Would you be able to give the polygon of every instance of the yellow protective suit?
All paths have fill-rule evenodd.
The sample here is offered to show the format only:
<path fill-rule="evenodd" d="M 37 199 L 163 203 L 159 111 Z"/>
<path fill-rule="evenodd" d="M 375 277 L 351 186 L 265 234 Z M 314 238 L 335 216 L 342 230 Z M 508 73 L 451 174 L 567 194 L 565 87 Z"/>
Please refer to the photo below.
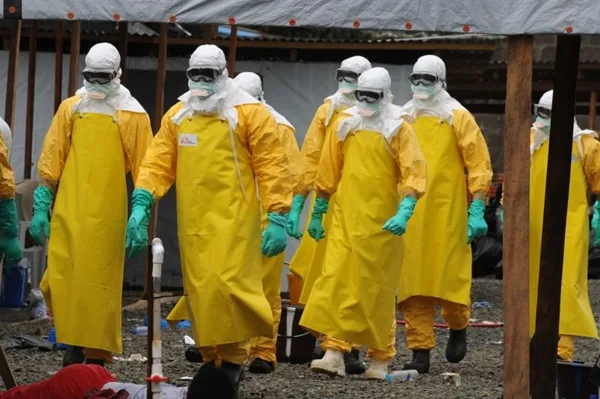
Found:
<path fill-rule="evenodd" d="M 395 300 L 399 270 L 397 260 L 402 252 L 402 238 L 382 229 L 386 221 L 396 214 L 400 198 L 397 191 L 398 182 L 403 179 L 404 192 L 421 197 L 425 191 L 427 176 L 425 161 L 412 127 L 404 122 L 389 143 L 380 132 L 361 130 L 349 133 L 342 142 L 337 134 L 329 134 L 322 156 L 316 183 L 316 190 L 319 196 L 328 197 L 336 191 L 336 197 L 330 208 L 333 218 L 327 234 L 329 239 L 321 276 L 316 281 L 300 322 L 303 327 L 332 337 L 383 351 L 387 348 L 391 322 L 395 319 Z"/>
<path fill-rule="evenodd" d="M 250 361 L 257 357 L 276 364 L 276 346 L 277 336 L 281 314 L 281 276 L 283 264 L 285 260 L 285 252 L 272 258 L 262 256 L 263 272 L 263 290 L 271 308 L 273 319 L 273 337 L 252 338 L 250 353 Z M 278 124 L 278 132 L 288 158 L 294 191 L 298 190 L 302 184 L 304 172 L 298 146 L 294 135 L 295 131 L 292 127 L 284 124 Z M 190 319 L 183 296 L 166 318 L 169 323 L 173 327 L 178 321 Z M 263 231 L 267 226 L 267 213 L 262 211 L 261 218 Z"/>
<path fill-rule="evenodd" d="M 226 361 L 242 365 L 246 361 L 248 350 L 247 340 L 254 337 L 273 335 L 271 310 L 262 290 L 262 280 L 260 208 L 254 179 L 258 179 L 263 209 L 269 212 L 287 213 L 291 204 L 292 188 L 287 159 L 277 132 L 276 122 L 261 104 L 248 104 L 236 106 L 238 125 L 230 127 L 228 121 L 214 116 L 190 115 L 177 124 L 173 119 L 184 103 L 179 102 L 168 111 L 163 118 L 161 128 L 149 149 L 135 187 L 149 190 L 157 200 L 164 196 L 176 181 L 178 227 L 185 297 L 195 340 L 206 361 Z"/>
<path fill-rule="evenodd" d="M 306 169 L 304 177 L 304 184 L 298 192 L 306 197 L 313 190 L 321 156 L 323 146 L 332 129 L 343 114 L 344 107 L 334 111 L 327 125 L 326 121 L 331 103 L 326 100 L 317 110 L 305 137 L 302 147 L 301 154 L 304 159 Z M 328 240 L 328 236 L 317 242 L 308 235 L 308 223 L 306 223 L 304 234 L 296 251 L 290 262 L 290 271 L 302 279 L 302 290 L 300 295 L 299 304 L 306 305 L 314 283 L 321 274 L 323 261 Z M 331 212 L 324 216 L 323 225 L 327 231 L 332 220 Z M 312 214 L 315 198 L 313 195 L 310 202 L 308 215 Z M 335 194 L 330 203 L 334 204 Z"/>
<path fill-rule="evenodd" d="M 0 200 L 11 199 L 15 197 L 15 185 L 14 174 L 8 160 L 8 150 L 1 134 L 0 137 Z"/>
<path fill-rule="evenodd" d="M 109 361 L 109 352 L 122 353 L 121 327 L 123 274 L 124 270 L 127 215 L 127 200 L 126 173 L 131 170 L 134 180 L 152 136 L 148 114 L 117 110 L 116 117 L 97 113 L 72 113 L 72 107 L 80 97 L 71 97 L 61 104 L 45 137 L 38 163 L 38 170 L 42 184 L 54 190 L 60 179 L 60 186 L 56 194 L 50 226 L 51 233 L 48 250 L 48 266 L 40 287 L 52 312 L 58 341 L 63 343 L 95 350 L 87 354 L 89 358 L 103 357 Z"/>
<path fill-rule="evenodd" d="M 474 194 L 487 193 L 492 177 L 491 161 L 485 140 L 472 115 L 464 109 L 455 109 L 452 114 L 452 125 L 436 116 L 418 116 L 413 126 L 426 159 L 428 176 L 427 194 L 417 203 L 413 217 L 408 224 L 405 236 L 405 249 L 399 281 L 398 301 L 408 323 L 407 340 L 409 350 L 430 349 L 435 345 L 433 332 L 434 312 L 428 309 L 436 303 L 429 298 L 436 298 L 444 310 L 443 315 L 458 315 L 446 319 L 453 329 L 461 329 L 467 326 L 470 313 L 471 264 L 471 249 L 467 242 L 468 215 L 467 192 L 464 173 L 466 168 L 468 173 L 469 191 Z"/>
<path fill-rule="evenodd" d="M 598 338 L 597 329 L 589 300 L 587 275 L 589 236 L 588 201 L 587 194 L 588 190 L 596 193 L 600 192 L 600 143 L 591 135 L 582 135 L 580 139 L 582 154 L 576 138 L 573 142 L 567 221 L 565 238 L 564 261 L 561 294 L 559 332 L 560 336 L 578 336 L 593 338 Z M 545 141 L 541 147 L 533 152 L 531 161 L 530 214 L 530 336 L 535 332 L 539 273 L 543 220 L 549 141 Z M 566 360 L 572 359 L 573 346 L 571 338 L 565 337 L 559 348 L 559 354 Z"/>

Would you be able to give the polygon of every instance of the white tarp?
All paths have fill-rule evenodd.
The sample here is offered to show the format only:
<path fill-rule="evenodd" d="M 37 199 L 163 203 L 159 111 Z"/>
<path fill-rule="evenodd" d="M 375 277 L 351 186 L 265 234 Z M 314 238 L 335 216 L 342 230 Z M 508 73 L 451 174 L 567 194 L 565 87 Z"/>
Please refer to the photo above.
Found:
<path fill-rule="evenodd" d="M 569 25 L 576 34 L 600 34 L 600 25 L 597 20 L 600 15 L 600 2 L 596 0 L 411 0 L 250 0 L 137 0 L 133 1 L 111 0 L 22 0 L 22 19 L 67 19 L 69 14 L 77 20 L 114 20 L 114 15 L 118 14 L 121 21 L 169 22 L 172 17 L 181 23 L 205 24 L 209 23 L 222 24 L 234 23 L 247 26 L 290 26 L 290 19 L 299 27 L 354 28 L 356 20 L 362 29 L 403 30 L 409 22 L 413 31 L 464 32 L 468 25 L 470 32 L 508 35 L 564 33 Z"/>
<path fill-rule="evenodd" d="M 268 102 L 287 118 L 297 128 L 297 139 L 301 144 L 316 109 L 326 97 L 336 90 L 337 84 L 334 79 L 334 71 L 340 65 L 336 63 L 306 63 L 266 62 L 237 62 L 235 70 L 257 72 L 263 76 L 265 97 Z M 32 178 L 37 179 L 37 162 L 44 136 L 53 116 L 54 82 L 54 53 L 38 53 L 36 80 Z M 176 227 L 176 211 L 175 190 L 171 190 L 160 203 L 157 235 L 162 239 L 166 250 L 163 272 L 163 285 L 173 287 L 181 286 L 181 275 Z M 155 86 L 156 76 L 156 59 L 128 57 L 128 87 L 148 112 L 152 115 L 154 111 Z M 18 183 L 23 177 L 27 80 L 27 53 L 20 54 L 17 91 L 16 125 L 13 131 L 13 148 L 11 161 Z M 171 107 L 188 87 L 185 75 L 188 59 L 169 59 L 165 93 L 165 108 Z M 403 104 L 411 98 L 408 80 L 412 67 L 407 65 L 383 65 L 389 70 L 393 80 L 392 90 L 395 96 L 394 103 Z M 128 263 L 125 273 L 125 283 L 143 285 L 143 259 L 139 258 Z M 8 53 L 0 50 L 0 93 L 5 93 L 7 77 Z M 63 99 L 66 95 L 69 65 L 66 56 L 63 68 Z M 286 255 L 288 261 L 298 246 L 298 240 L 290 239 Z M 282 290 L 287 290 L 286 268 L 283 270 Z M 0 110 L 4 109 L 5 96 L 0 96 Z M 85 65 L 83 55 L 80 61 L 80 69 Z"/>

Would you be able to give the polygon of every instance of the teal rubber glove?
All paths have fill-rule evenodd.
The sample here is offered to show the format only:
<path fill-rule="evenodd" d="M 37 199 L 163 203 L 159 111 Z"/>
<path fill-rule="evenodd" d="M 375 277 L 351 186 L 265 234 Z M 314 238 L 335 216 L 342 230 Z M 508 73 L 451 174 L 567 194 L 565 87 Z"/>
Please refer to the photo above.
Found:
<path fill-rule="evenodd" d="M 131 258 L 143 253 L 148 247 L 148 231 L 147 231 L 151 213 L 151 209 L 153 204 L 153 197 L 151 193 L 144 189 L 135 189 L 132 195 L 132 208 L 130 217 L 127 224 L 126 248 L 129 248 L 128 256 Z"/>
<path fill-rule="evenodd" d="M 4 257 L 4 265 L 10 273 L 10 269 L 22 259 L 23 255 L 20 243 L 18 239 L 18 220 L 15 199 L 6 199 L 4 200 L 0 200 L 0 260 Z"/>
<path fill-rule="evenodd" d="M 267 227 L 262 234 L 262 238 L 261 251 L 263 256 L 268 257 L 273 257 L 280 254 L 285 250 L 287 243 L 287 239 L 285 231 L 286 223 L 288 219 L 287 215 L 273 212 L 267 214 L 267 217 L 269 222 Z"/>
<path fill-rule="evenodd" d="M 488 230 L 487 224 L 484 218 L 485 209 L 485 205 L 483 201 L 478 199 L 473 200 L 469 209 L 468 224 L 468 244 L 471 244 L 474 239 L 482 237 L 486 235 Z"/>
<path fill-rule="evenodd" d="M 311 218 L 308 228 L 309 235 L 317 242 L 325 237 L 325 231 L 322 224 L 323 219 L 323 215 L 328 212 L 328 200 L 321 197 L 317 197 L 312 211 Z"/>
<path fill-rule="evenodd" d="M 594 238 L 592 245 L 594 247 L 600 247 L 600 201 L 597 200 L 594 205 L 594 208 L 592 222 L 592 229 L 595 231 Z"/>
<path fill-rule="evenodd" d="M 395 235 L 400 236 L 406 232 L 407 224 L 409 220 L 413 214 L 417 201 L 417 199 L 411 196 L 407 196 L 402 200 L 397 209 L 397 213 L 391 218 L 383 225 L 383 229 L 388 231 Z"/>
<path fill-rule="evenodd" d="M 305 203 L 306 197 L 300 194 L 296 194 L 293 199 L 292 205 L 288 218 L 286 225 L 286 230 L 287 234 L 299 240 L 303 235 L 300 230 L 300 217 Z"/>
<path fill-rule="evenodd" d="M 52 190 L 46 186 L 38 186 L 34 191 L 33 197 L 34 199 L 33 209 L 34 213 L 30 225 L 29 234 L 37 245 L 44 245 L 44 239 L 42 236 L 42 231 L 46 239 L 49 239 L 50 235 L 50 227 L 49 214 L 53 196 Z"/>

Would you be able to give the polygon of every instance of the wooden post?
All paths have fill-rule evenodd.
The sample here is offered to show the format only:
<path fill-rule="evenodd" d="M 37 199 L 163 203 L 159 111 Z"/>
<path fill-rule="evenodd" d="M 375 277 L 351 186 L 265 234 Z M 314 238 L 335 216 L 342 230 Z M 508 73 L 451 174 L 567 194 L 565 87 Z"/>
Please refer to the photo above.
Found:
<path fill-rule="evenodd" d="M 590 93 L 589 108 L 589 116 L 588 121 L 589 129 L 594 130 L 595 130 L 596 123 L 597 99 L 597 92 L 595 87 Z"/>
<path fill-rule="evenodd" d="M 122 74 L 120 79 L 122 84 L 126 85 L 127 70 L 126 66 L 127 62 L 128 42 L 128 22 L 120 22 L 118 25 L 119 47 L 119 50 L 121 58 L 121 66 Z"/>
<path fill-rule="evenodd" d="M 150 238 L 147 253 L 147 264 L 150 265 L 150 270 L 147 269 L 145 276 L 145 287 L 147 287 L 147 329 L 148 327 L 147 336 L 147 370 L 146 374 L 148 379 L 146 383 L 147 385 L 147 398 L 153 398 L 152 389 L 152 383 L 149 379 L 152 375 L 152 368 L 153 362 L 152 358 L 153 354 L 153 344 L 154 336 L 153 332 L 154 326 L 154 303 L 153 299 L 154 295 L 152 269 L 152 246 L 151 244 L 152 238 Z"/>
<path fill-rule="evenodd" d="M 529 399 L 529 228 L 529 180 L 530 169 L 529 132 L 531 121 L 531 103 L 533 60 L 533 38 L 529 36 L 516 36 L 509 39 L 506 104 L 506 124 L 504 162 L 504 207 L 505 211 L 503 253 L 504 282 L 503 286 L 504 308 L 504 397 L 514 399 Z"/>
<path fill-rule="evenodd" d="M 228 71 L 230 79 L 235 77 L 236 53 L 237 55 L 237 34 L 238 28 L 236 25 L 232 25 L 231 28 L 229 43 L 228 50 Z"/>
<path fill-rule="evenodd" d="M 72 25 L 71 35 L 70 54 L 69 84 L 68 89 L 68 96 L 71 97 L 74 95 L 78 88 L 79 76 L 79 67 L 80 47 L 81 29 L 81 25 L 80 21 L 75 21 Z"/>
<path fill-rule="evenodd" d="M 565 236 L 570 179 L 574 112 L 578 66 L 581 36 L 558 36 L 554 82 L 553 110 L 561 110 L 552 113 L 547 174 L 547 181 L 552 184 L 546 184 L 539 279 L 544 284 L 539 284 L 536 320 L 536 331 L 531 341 L 531 399 L 545 399 L 554 397 L 556 386 L 556 363 L 559 332 L 559 316 Z"/>
<path fill-rule="evenodd" d="M 10 127 L 14 136 L 15 133 L 15 111 L 17 95 L 18 67 L 19 63 L 20 45 L 22 21 L 20 20 L 16 20 L 12 22 L 12 27 L 10 35 L 10 43 L 9 58 L 6 90 L 5 111 L 5 120 Z"/>
<path fill-rule="evenodd" d="M 54 111 L 57 111 L 62 101 L 62 92 L 63 70 L 63 21 L 57 21 L 56 26 L 56 43 L 55 66 L 54 107 Z"/>
<path fill-rule="evenodd" d="M 166 79 L 167 46 L 168 38 L 168 23 L 161 23 L 160 28 L 157 73 L 155 105 L 154 126 L 155 133 L 159 131 L 164 110 L 164 87 Z M 152 292 L 152 286 L 148 283 L 152 280 L 151 276 L 152 258 L 148 255 L 145 271 L 145 283 L 142 298 L 147 299 L 149 309 L 152 300 L 151 296 Z M 158 203 L 153 206 L 150 222 L 148 226 L 148 239 L 149 252 L 151 255 L 151 243 L 156 233 Z"/>
<path fill-rule="evenodd" d="M 15 378 L 8 363 L 4 351 L 0 345 L 0 375 L 4 383 L 6 389 L 9 390 L 16 386 Z"/>
<path fill-rule="evenodd" d="M 26 107 L 26 129 L 24 163 L 24 179 L 31 179 L 32 155 L 33 129 L 34 119 L 34 105 L 35 91 L 36 69 L 37 47 L 37 21 L 32 21 L 30 28 L 29 47 L 28 70 L 27 102 Z"/>

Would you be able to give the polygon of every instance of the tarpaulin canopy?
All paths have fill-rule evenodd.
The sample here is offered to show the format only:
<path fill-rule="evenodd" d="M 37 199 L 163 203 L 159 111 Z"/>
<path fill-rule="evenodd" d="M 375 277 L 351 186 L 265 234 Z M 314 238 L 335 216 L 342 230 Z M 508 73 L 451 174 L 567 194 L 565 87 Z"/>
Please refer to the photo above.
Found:
<path fill-rule="evenodd" d="M 151 22 L 173 22 L 207 24 L 224 24 L 313 27 L 351 28 L 450 32 L 466 32 L 510 35 L 563 33 L 586 34 L 600 34 L 600 24 L 596 23 L 600 12 L 600 0 L 579 0 L 575 1 L 555 0 L 342 0 L 335 1 L 327 0 L 136 0 L 132 1 L 114 0 L 2 0 L 5 6 L 0 10 L 5 18 L 38 19 L 107 20 Z"/>

